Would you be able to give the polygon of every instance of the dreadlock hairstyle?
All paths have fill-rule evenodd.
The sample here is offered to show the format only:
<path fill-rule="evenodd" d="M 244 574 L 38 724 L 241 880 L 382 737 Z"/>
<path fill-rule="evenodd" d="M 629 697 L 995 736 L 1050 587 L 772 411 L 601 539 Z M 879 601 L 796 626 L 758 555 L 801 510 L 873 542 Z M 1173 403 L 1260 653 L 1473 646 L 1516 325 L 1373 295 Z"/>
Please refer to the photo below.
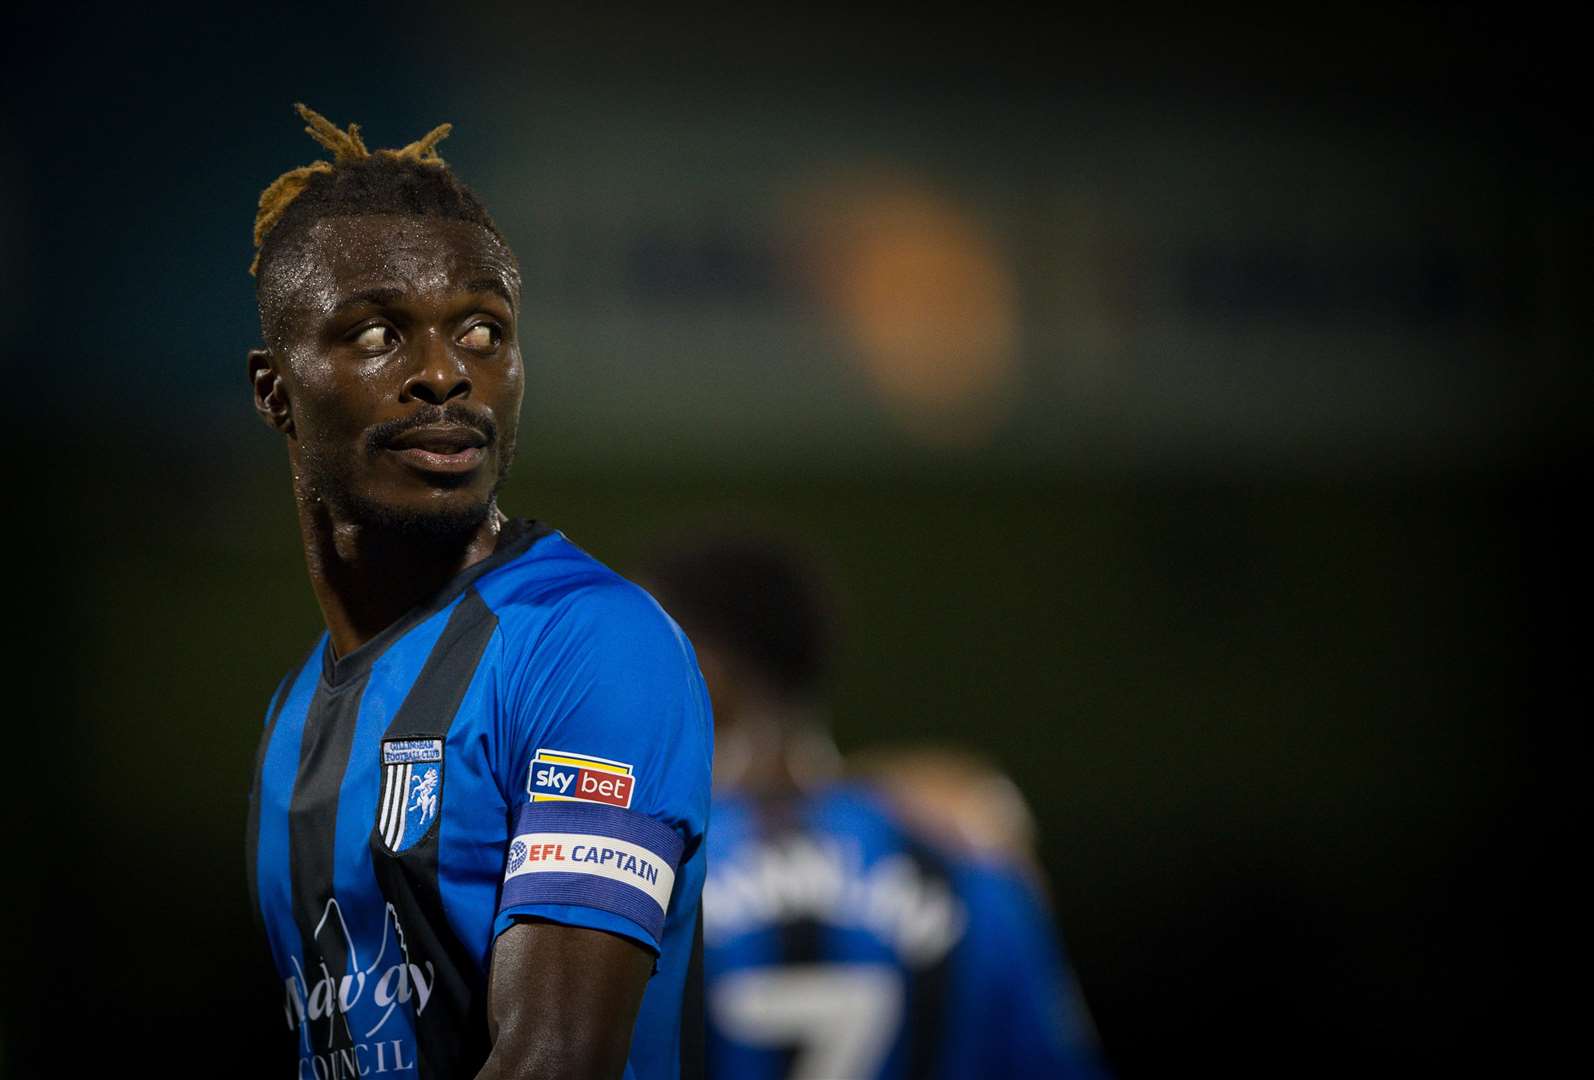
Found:
<path fill-rule="evenodd" d="M 260 291 L 261 272 L 314 222 L 324 217 L 381 214 L 404 214 L 453 218 L 479 224 L 503 242 L 502 235 L 475 194 L 455 177 L 435 148 L 451 132 L 452 124 L 441 124 L 417 140 L 399 149 L 368 150 L 354 122 L 344 131 L 302 103 L 294 107 L 307 124 L 306 132 L 333 155 L 333 161 L 320 160 L 282 174 L 261 193 L 254 229 L 255 258 L 249 269 Z"/>

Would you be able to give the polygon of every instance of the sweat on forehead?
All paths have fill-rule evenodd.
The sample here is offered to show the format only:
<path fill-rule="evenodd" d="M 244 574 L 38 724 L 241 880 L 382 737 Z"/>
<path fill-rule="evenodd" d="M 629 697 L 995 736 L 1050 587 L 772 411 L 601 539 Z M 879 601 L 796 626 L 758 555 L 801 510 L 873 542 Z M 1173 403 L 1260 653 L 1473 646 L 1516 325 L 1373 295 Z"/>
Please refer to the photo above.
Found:
<path fill-rule="evenodd" d="M 490 281 L 518 307 L 521 277 L 513 252 L 496 234 L 473 222 L 432 216 L 378 214 L 327 216 L 310 225 L 262 265 L 256 282 L 262 329 L 270 344 L 275 344 L 285 327 L 284 320 L 298 314 L 327 314 L 350 295 L 375 288 L 393 288 L 418 294 L 477 289 Z"/>

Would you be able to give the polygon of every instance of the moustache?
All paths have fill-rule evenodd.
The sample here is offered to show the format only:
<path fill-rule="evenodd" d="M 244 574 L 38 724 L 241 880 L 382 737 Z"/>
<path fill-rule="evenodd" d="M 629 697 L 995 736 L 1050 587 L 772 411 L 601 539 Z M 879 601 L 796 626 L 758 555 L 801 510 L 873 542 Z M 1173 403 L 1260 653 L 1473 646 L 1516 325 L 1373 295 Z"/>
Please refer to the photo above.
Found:
<path fill-rule="evenodd" d="M 459 403 L 451 403 L 445 406 L 427 405 L 409 416 L 381 422 L 368 430 L 366 438 L 367 448 L 373 452 L 385 448 L 402 434 L 418 428 L 449 426 L 465 427 L 474 430 L 483 437 L 487 445 L 494 445 L 497 437 L 497 425 L 490 415 Z"/>

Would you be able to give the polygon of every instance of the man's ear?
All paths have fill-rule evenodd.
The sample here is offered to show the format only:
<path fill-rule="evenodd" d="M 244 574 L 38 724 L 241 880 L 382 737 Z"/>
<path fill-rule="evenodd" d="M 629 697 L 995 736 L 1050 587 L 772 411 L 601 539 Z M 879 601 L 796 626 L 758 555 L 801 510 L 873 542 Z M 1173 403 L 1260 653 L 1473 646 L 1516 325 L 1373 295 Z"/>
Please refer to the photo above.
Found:
<path fill-rule="evenodd" d="M 254 407 L 264 423 L 279 433 L 290 436 L 294 433 L 293 419 L 283 380 L 277 370 L 271 353 L 268 349 L 259 348 L 248 351 L 247 361 Z"/>

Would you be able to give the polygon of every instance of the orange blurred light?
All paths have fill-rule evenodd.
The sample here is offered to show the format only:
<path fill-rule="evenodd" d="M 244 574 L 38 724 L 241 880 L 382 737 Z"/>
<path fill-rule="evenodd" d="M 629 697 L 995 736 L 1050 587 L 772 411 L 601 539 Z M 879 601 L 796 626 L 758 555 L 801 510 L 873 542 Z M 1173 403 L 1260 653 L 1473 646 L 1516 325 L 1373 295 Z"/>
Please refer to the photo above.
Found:
<path fill-rule="evenodd" d="M 1012 274 L 987 228 L 950 199 L 914 183 L 878 179 L 822 184 L 806 192 L 797 218 L 812 256 L 808 269 L 815 288 L 856 349 L 853 356 L 893 416 L 914 436 L 935 444 L 967 448 L 987 441 L 1008 413 L 1017 372 L 1017 299 Z"/>

